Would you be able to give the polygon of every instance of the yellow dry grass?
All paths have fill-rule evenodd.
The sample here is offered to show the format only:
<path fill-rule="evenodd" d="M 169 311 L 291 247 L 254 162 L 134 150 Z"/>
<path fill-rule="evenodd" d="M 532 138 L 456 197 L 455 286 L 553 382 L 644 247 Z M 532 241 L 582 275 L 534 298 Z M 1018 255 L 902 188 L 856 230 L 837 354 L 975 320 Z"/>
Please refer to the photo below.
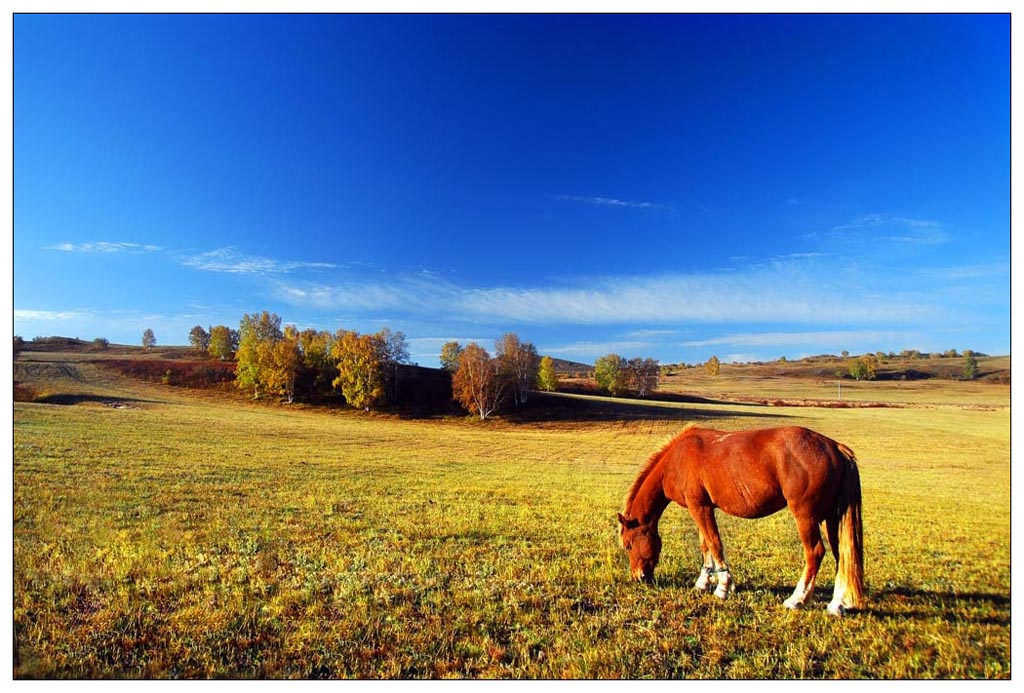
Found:
<path fill-rule="evenodd" d="M 298 677 L 1007 678 L 1010 674 L 1009 410 L 1005 408 L 824 409 L 730 405 L 594 405 L 585 415 L 476 423 L 467 419 L 405 420 L 389 416 L 250 404 L 129 381 L 70 358 L 49 357 L 37 383 L 55 393 L 79 393 L 71 405 L 14 404 L 14 616 L 17 677 Z M 719 518 L 740 589 L 727 603 L 690 590 L 699 563 L 695 531 L 683 511 L 670 509 L 662 522 L 665 550 L 654 589 L 633 584 L 616 541 L 616 511 L 641 464 L 688 420 L 727 429 L 787 424 L 807 425 L 851 446 L 861 460 L 869 607 L 841 621 L 824 614 L 834 566 L 828 557 L 814 608 L 791 613 L 780 606 L 799 574 L 800 551 L 791 519 L 784 513 L 757 522 Z M 40 365 L 27 353 L 16 366 L 16 377 Z"/>

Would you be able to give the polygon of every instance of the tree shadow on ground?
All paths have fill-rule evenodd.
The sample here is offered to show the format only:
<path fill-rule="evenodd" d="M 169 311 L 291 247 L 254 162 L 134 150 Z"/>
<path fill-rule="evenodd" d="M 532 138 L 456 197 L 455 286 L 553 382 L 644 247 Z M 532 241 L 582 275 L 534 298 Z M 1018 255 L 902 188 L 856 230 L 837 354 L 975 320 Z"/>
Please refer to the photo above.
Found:
<path fill-rule="evenodd" d="M 508 420 L 521 423 L 671 420 L 686 421 L 747 417 L 762 418 L 790 418 L 785 414 L 767 412 L 765 407 L 754 405 L 743 405 L 748 411 L 737 411 L 735 403 L 728 403 L 734 407 L 724 412 L 708 408 L 672 406 L 662 401 L 616 399 L 608 397 L 578 396 L 572 394 L 532 392 L 527 403 L 507 416 Z M 720 404 L 712 400 L 682 397 L 671 402 Z"/>
<path fill-rule="evenodd" d="M 114 408 L 127 408 L 142 404 L 153 404 L 153 400 L 148 400 L 133 398 L 115 397 L 92 394 L 74 393 L 76 394 L 59 393 L 46 395 L 32 400 L 36 403 L 68 406 L 81 404 L 92 403 Z"/>

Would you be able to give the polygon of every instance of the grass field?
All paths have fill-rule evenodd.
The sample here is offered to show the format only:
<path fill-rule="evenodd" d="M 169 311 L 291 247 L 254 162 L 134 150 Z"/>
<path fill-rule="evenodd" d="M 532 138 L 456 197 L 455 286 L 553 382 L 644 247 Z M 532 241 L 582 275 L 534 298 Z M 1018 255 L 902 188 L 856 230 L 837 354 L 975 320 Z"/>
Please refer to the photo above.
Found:
<path fill-rule="evenodd" d="M 637 403 L 542 397 L 522 419 L 479 423 L 459 418 L 413 420 L 355 412 L 267 405 L 128 380 L 70 355 L 22 353 L 15 364 L 15 379 L 30 383 L 46 402 L 14 404 L 14 617 L 17 677 L 356 677 L 639 678 L 1006 678 L 1010 677 L 1010 388 L 994 385 L 959 406 L 961 383 L 947 382 L 911 407 L 838 409 L 730 404 Z M 868 609 L 840 620 L 825 614 L 835 564 L 828 555 L 812 608 L 793 613 L 781 607 L 799 575 L 801 554 L 791 518 L 785 512 L 756 522 L 718 516 L 739 591 L 726 603 L 690 590 L 699 565 L 696 531 L 682 509 L 670 507 L 662 521 L 664 549 L 655 587 L 633 584 L 617 540 L 616 512 L 638 468 L 666 438 L 690 420 L 725 429 L 794 424 L 809 426 L 851 446 L 858 454 L 863 482 Z M 713 388 L 757 388 L 720 378 Z"/>

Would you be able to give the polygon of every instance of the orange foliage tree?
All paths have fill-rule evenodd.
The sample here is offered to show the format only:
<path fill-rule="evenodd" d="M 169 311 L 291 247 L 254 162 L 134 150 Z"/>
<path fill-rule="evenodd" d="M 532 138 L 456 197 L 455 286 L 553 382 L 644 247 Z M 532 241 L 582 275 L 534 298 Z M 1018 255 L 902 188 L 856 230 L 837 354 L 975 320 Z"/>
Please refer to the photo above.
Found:
<path fill-rule="evenodd" d="M 473 341 L 463 349 L 459 356 L 458 367 L 452 378 L 453 398 L 468 411 L 483 420 L 495 412 L 501 406 L 506 390 L 507 380 L 500 360 L 492 358 L 488 352 Z"/>

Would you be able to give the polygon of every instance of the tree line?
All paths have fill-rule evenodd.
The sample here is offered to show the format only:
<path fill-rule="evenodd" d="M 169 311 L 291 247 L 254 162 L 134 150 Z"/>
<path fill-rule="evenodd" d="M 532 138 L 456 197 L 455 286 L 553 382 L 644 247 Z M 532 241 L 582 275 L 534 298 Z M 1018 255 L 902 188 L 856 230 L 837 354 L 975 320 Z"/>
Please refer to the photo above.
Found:
<path fill-rule="evenodd" d="M 280 317 L 267 311 L 257 314 L 244 314 L 237 331 L 223 326 L 212 327 L 208 332 L 198 325 L 190 331 L 190 343 L 198 349 L 204 349 L 214 357 L 226 359 L 233 353 L 236 361 L 236 385 L 258 399 L 264 396 L 279 396 L 291 404 L 297 397 L 312 398 L 340 392 L 350 406 L 369 410 L 397 400 L 399 373 L 398 365 L 408 362 L 408 351 L 404 334 L 385 328 L 374 334 L 361 334 L 355 331 L 340 329 L 333 333 L 313 329 L 299 330 L 293 325 L 282 326 Z"/>
<path fill-rule="evenodd" d="M 385 328 L 374 334 L 363 334 L 342 328 L 333 333 L 308 329 L 300 331 L 292 325 L 282 326 L 280 316 L 264 311 L 258 314 L 244 314 L 237 331 L 220 325 L 206 330 L 198 325 L 191 329 L 189 340 L 193 347 L 223 360 L 234 356 L 236 363 L 236 386 L 257 398 L 280 397 L 291 403 L 297 398 L 307 399 L 340 393 L 350 406 L 366 410 L 378 408 L 399 402 L 401 365 L 409 363 L 409 354 L 405 334 Z M 558 386 L 552 358 L 539 358 L 535 345 L 521 340 L 515 333 L 507 333 L 497 340 L 494 357 L 475 341 L 464 347 L 457 342 L 445 343 L 440 354 L 442 367 L 451 377 L 452 398 L 470 413 L 485 419 L 497 412 L 524 405 L 533 389 L 553 390 Z"/>
<path fill-rule="evenodd" d="M 290 403 L 297 397 L 306 398 L 341 393 L 349 405 L 368 410 L 396 402 L 400 365 L 408 361 L 408 353 L 404 334 L 386 328 L 375 334 L 361 334 L 346 329 L 332 333 L 310 329 L 299 331 L 291 325 L 282 328 L 280 316 L 267 312 L 243 316 L 238 331 L 220 325 L 206 330 L 197 324 L 188 335 L 192 346 L 224 360 L 234 353 L 237 362 L 236 384 L 256 397 L 280 396 Z M 443 343 L 439 356 L 442 370 L 451 376 L 452 399 L 468 412 L 482 419 L 526 405 L 531 390 L 556 391 L 559 380 L 552 357 L 540 357 L 534 344 L 522 340 L 511 331 L 496 339 L 493 355 L 475 341 L 464 346 L 457 341 Z M 658 361 L 651 358 L 626 358 L 610 353 L 595 361 L 594 376 L 602 392 L 615 396 L 648 396 L 657 388 L 661 369 Z"/>

